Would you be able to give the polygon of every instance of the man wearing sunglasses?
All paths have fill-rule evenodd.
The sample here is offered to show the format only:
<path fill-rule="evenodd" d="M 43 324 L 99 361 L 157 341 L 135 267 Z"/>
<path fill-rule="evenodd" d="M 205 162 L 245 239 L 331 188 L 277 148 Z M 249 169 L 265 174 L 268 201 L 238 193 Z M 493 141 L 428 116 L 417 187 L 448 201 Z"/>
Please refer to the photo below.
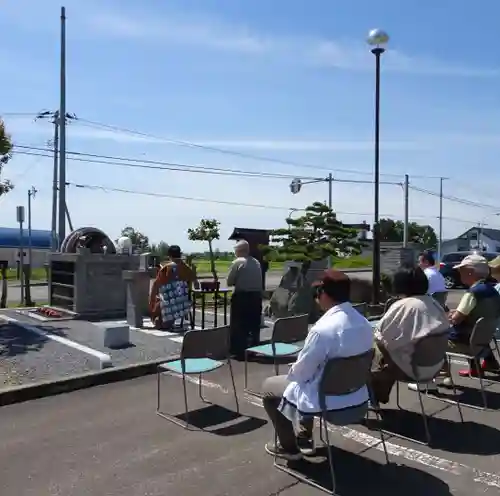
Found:
<path fill-rule="evenodd" d="M 314 285 L 316 299 L 324 314 L 310 330 L 302 350 L 287 375 L 269 377 L 263 384 L 263 404 L 277 432 L 278 444 L 268 443 L 265 448 L 268 453 L 289 460 L 296 460 L 304 456 L 312 456 L 315 451 L 313 439 L 313 420 L 321 411 L 318 394 L 319 386 L 325 365 L 331 359 L 359 355 L 373 348 L 373 333 L 370 323 L 350 304 L 350 281 L 346 274 L 335 270 L 327 270 Z M 368 389 L 364 387 L 356 391 L 342 396 L 327 396 L 326 403 L 328 411 L 362 408 L 368 401 Z"/>

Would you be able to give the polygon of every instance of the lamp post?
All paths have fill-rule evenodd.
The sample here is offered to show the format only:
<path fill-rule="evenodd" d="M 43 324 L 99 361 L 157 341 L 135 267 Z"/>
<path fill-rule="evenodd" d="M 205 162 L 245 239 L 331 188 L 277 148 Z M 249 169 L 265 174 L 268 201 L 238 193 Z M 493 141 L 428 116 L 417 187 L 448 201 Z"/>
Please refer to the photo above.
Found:
<path fill-rule="evenodd" d="M 389 41 L 389 37 L 387 33 L 379 29 L 374 29 L 369 32 L 367 40 L 368 44 L 372 47 L 371 51 L 375 56 L 376 67 L 375 74 L 375 129 L 374 144 L 375 148 L 374 167 L 374 211 L 373 234 L 373 261 L 372 265 L 373 287 L 373 303 L 378 305 L 381 279 L 380 254 L 379 210 L 379 191 L 380 181 L 379 158 L 380 137 L 379 133 L 380 115 L 380 64 L 381 56 L 385 51 L 384 45 Z"/>

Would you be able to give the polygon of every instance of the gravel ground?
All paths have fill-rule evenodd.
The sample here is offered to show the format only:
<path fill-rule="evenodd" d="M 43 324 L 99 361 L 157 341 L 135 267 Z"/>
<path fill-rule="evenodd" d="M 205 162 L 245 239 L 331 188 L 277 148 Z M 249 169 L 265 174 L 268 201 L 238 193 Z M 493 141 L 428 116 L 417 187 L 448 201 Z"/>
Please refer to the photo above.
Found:
<path fill-rule="evenodd" d="M 18 326 L 3 323 L 0 327 L 0 389 L 37 381 L 53 379 L 63 376 L 80 374 L 90 370 L 98 370 L 98 363 L 96 359 L 71 348 L 39 336 Z"/>

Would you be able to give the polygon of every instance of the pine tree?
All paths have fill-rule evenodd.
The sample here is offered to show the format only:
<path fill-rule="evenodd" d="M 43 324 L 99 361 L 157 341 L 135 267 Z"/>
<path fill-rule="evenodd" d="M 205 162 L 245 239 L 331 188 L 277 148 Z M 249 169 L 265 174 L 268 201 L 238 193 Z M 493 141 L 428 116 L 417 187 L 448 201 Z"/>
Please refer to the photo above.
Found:
<path fill-rule="evenodd" d="M 12 157 L 12 149 L 13 147 L 11 138 L 6 131 L 5 126 L 3 120 L 0 119 L 0 177 L 2 172 L 3 168 Z M 14 187 L 12 183 L 8 180 L 0 180 L 0 196 L 9 192 Z"/>
<path fill-rule="evenodd" d="M 288 228 L 276 229 L 270 233 L 270 245 L 263 248 L 266 259 L 270 261 L 293 261 L 302 263 L 303 270 L 305 274 L 313 261 L 320 261 L 332 256 L 332 267 L 336 259 L 347 257 L 361 253 L 361 245 L 356 239 L 357 231 L 346 227 L 337 218 L 335 213 L 327 206 L 320 202 L 316 202 L 306 208 L 303 216 L 294 219 L 286 218 Z"/>

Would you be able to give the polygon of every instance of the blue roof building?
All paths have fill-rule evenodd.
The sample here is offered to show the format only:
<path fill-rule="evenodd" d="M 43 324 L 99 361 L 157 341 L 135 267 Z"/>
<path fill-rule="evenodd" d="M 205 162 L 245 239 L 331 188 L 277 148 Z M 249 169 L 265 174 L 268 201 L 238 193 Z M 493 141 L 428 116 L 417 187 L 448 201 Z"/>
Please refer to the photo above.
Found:
<path fill-rule="evenodd" d="M 21 239 L 19 228 L 12 228 L 0 227 L 0 248 L 19 248 Z M 51 231 L 45 230 L 31 230 L 31 244 L 33 249 L 50 249 L 52 236 Z M 28 229 L 23 229 L 23 234 L 22 245 L 27 248 L 28 242 Z"/>

